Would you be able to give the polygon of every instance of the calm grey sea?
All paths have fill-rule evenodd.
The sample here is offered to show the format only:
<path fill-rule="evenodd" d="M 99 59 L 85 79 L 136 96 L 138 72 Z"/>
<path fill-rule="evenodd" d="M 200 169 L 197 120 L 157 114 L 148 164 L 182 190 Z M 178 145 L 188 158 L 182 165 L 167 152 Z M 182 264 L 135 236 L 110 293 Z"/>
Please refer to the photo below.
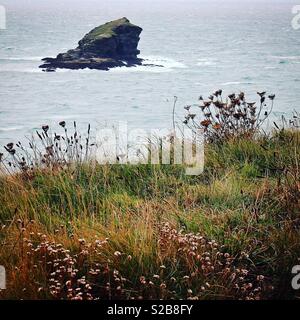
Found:
<path fill-rule="evenodd" d="M 128 0 L 124 1 L 106 0 L 51 0 L 0 0 L 0 4 L 5 6 L 7 13 L 7 30 L 0 30 L 0 144 L 18 139 L 44 124 L 54 124 L 62 120 L 71 121 L 76 120 L 84 128 L 89 122 L 93 125 L 126 119 L 130 126 L 138 128 L 161 128 L 171 126 L 173 96 L 178 96 L 178 114 L 184 105 L 196 103 L 200 94 L 207 95 L 213 90 L 221 88 L 227 93 L 242 90 L 253 96 L 259 89 L 277 94 L 274 116 L 289 115 L 294 109 L 299 110 L 300 92 L 300 30 L 294 30 L 291 25 L 293 5 L 298 1 L 220 1 L 165 0 L 160 1 Z M 144 29 L 140 43 L 141 57 L 165 67 L 154 67 L 120 68 L 109 71 L 61 71 L 54 73 L 43 73 L 38 68 L 42 57 L 55 56 L 60 52 L 74 48 L 83 35 L 99 24 L 124 16 Z"/>

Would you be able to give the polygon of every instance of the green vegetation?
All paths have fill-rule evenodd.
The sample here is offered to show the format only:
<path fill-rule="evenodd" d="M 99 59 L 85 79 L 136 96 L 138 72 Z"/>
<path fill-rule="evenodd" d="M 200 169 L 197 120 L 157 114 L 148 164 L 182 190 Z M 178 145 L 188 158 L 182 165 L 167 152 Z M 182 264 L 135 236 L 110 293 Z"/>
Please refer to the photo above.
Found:
<path fill-rule="evenodd" d="M 97 39 L 104 38 L 108 38 L 114 35 L 115 35 L 115 31 L 114 31 L 117 27 L 126 25 L 130 26 L 134 26 L 135 25 L 131 24 L 127 18 L 120 18 L 122 19 L 115 20 L 104 24 L 95 28 L 90 32 L 83 38 L 83 41 L 93 41 Z"/>
<path fill-rule="evenodd" d="M 7 290 L 0 293 L 1 298 L 22 299 L 60 298 L 67 299 L 91 299 L 95 298 L 116 299 L 188 298 L 193 299 L 247 299 L 296 298 L 297 292 L 291 289 L 291 270 L 300 257 L 300 157 L 299 130 L 278 130 L 267 136 L 234 138 L 218 143 L 206 145 L 206 161 L 204 174 L 195 177 L 185 176 L 184 166 L 144 165 L 98 165 L 91 162 L 78 160 L 71 166 L 38 166 L 31 170 L 25 170 L 25 164 L 20 165 L 23 173 L 4 175 L 0 176 L 0 222 L 2 226 L 0 233 L 0 264 L 6 267 L 8 275 Z M 7 146 L 8 150 L 14 157 L 13 146 Z"/>

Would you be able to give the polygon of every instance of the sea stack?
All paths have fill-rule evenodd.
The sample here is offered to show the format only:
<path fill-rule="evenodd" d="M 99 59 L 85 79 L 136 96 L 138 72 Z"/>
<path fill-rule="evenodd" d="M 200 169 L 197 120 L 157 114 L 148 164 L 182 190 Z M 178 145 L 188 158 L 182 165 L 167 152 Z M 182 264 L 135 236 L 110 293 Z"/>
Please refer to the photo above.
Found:
<path fill-rule="evenodd" d="M 142 28 L 131 23 L 126 17 L 109 22 L 93 29 L 80 40 L 76 49 L 69 50 L 65 53 L 61 53 L 55 58 L 43 58 L 44 63 L 39 67 L 44 69 L 44 71 L 54 71 L 58 68 L 75 69 L 82 69 L 86 68 L 104 70 L 109 70 L 110 68 L 126 66 L 126 67 L 130 67 L 142 64 L 142 59 L 137 58 L 140 52 L 138 49 L 138 45 Z"/>

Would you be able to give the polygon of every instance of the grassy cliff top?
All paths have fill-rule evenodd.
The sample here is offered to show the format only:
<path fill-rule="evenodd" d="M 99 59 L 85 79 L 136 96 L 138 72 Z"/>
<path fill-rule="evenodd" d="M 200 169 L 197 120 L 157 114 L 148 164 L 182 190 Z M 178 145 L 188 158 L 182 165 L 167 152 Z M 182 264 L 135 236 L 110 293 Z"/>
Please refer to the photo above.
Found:
<path fill-rule="evenodd" d="M 290 284 L 291 267 L 298 263 L 300 248 L 299 208 L 300 180 L 300 154 L 299 145 L 300 133 L 282 130 L 271 135 L 249 140 L 244 138 L 213 145 L 206 145 L 206 159 L 205 170 L 202 175 L 191 177 L 185 175 L 183 166 L 167 165 L 96 165 L 92 163 L 82 163 L 62 169 L 41 169 L 21 175 L 0 175 L 0 264 L 5 266 L 8 277 L 7 290 L 0 292 L 0 299 L 154 299 L 240 299 L 295 298 L 297 294 Z M 65 271 L 71 262 L 74 266 L 72 277 Z"/>

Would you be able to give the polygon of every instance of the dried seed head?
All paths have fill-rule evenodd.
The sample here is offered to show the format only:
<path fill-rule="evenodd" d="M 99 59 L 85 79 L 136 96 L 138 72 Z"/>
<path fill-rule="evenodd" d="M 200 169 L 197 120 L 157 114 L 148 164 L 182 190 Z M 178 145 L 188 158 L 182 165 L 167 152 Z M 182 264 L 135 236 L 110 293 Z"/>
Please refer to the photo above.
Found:
<path fill-rule="evenodd" d="M 114 256 L 119 257 L 123 254 L 122 253 L 118 251 L 115 251 L 114 254 Z"/>

